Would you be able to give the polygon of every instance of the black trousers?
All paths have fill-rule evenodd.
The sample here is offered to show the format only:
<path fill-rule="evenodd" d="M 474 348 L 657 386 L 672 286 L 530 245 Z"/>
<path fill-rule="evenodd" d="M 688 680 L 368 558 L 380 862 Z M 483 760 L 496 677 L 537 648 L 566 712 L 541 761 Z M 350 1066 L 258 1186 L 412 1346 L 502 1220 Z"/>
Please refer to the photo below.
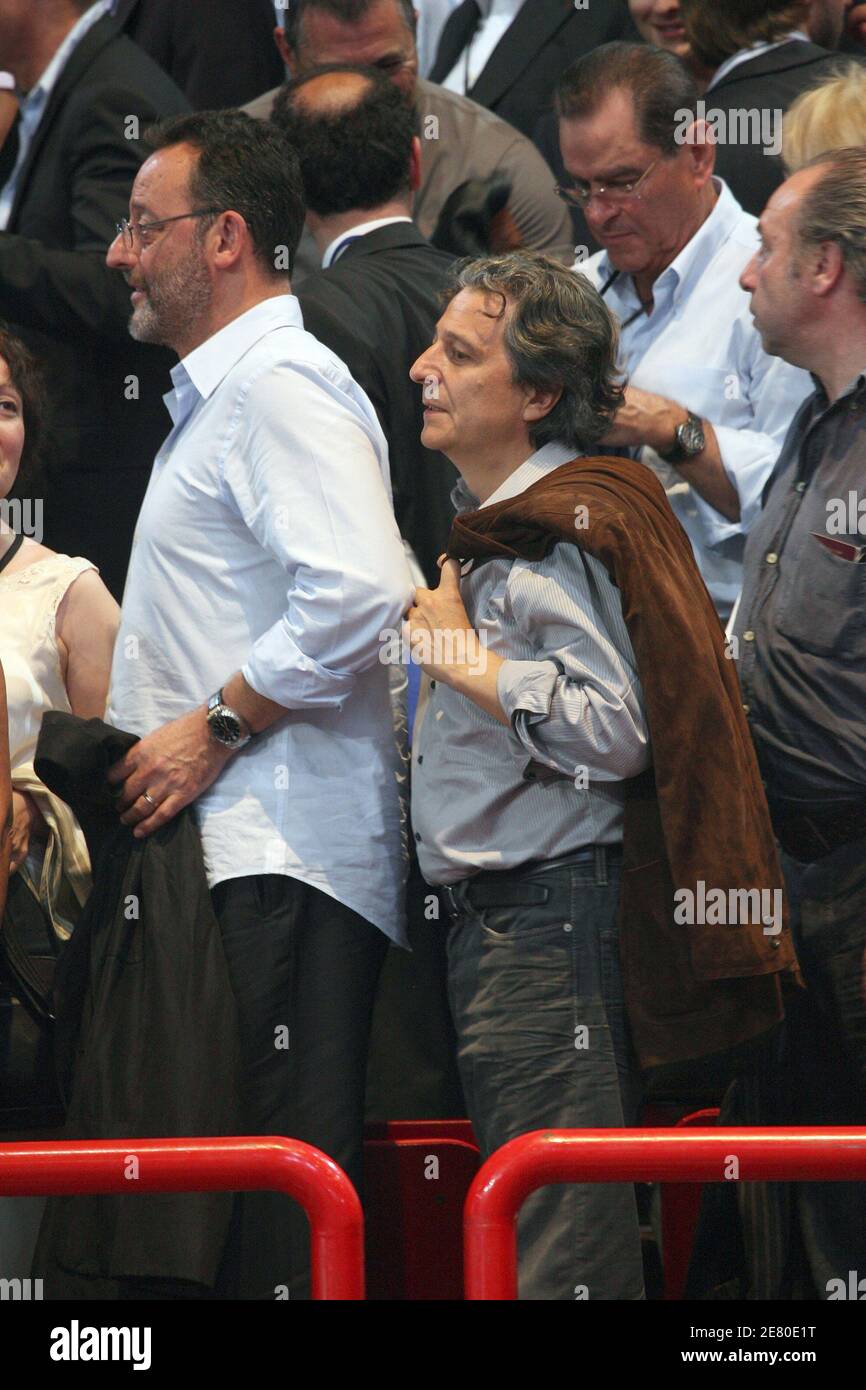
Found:
<path fill-rule="evenodd" d="M 361 1192 L 365 1077 L 371 1015 L 377 981 L 387 947 L 385 935 L 357 913 L 314 887 L 284 875 L 254 875 L 222 882 L 211 892 L 238 1007 L 242 1056 L 245 1133 L 252 1135 L 280 1135 L 311 1143 L 335 1159 Z M 305 1298 L 309 1288 L 309 1230 L 301 1205 L 278 1193 L 238 1193 L 216 1295 L 246 1299 Z"/>

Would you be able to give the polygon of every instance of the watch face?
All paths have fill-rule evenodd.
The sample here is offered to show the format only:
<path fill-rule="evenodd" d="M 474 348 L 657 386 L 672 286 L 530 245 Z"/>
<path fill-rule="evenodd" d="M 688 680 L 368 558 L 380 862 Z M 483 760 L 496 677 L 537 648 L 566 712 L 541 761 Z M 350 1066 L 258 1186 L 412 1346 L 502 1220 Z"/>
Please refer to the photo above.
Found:
<path fill-rule="evenodd" d="M 241 728 L 238 720 L 224 707 L 218 708 L 209 719 L 213 733 L 217 740 L 225 744 L 233 744 L 241 739 Z"/>
<path fill-rule="evenodd" d="M 683 449 L 690 457 L 702 451 L 705 446 L 705 435 L 699 419 L 689 415 L 687 421 L 677 430 L 678 442 Z"/>

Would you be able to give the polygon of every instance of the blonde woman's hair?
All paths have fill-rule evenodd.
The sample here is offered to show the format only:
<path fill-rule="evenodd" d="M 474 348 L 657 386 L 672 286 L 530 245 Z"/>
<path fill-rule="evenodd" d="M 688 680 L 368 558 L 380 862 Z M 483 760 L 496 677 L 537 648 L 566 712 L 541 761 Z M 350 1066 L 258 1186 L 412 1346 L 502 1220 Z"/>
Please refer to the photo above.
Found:
<path fill-rule="evenodd" d="M 866 68 L 852 61 L 842 70 L 800 95 L 784 115 L 782 157 L 788 175 L 793 174 L 818 156 L 834 149 L 866 145 Z"/>

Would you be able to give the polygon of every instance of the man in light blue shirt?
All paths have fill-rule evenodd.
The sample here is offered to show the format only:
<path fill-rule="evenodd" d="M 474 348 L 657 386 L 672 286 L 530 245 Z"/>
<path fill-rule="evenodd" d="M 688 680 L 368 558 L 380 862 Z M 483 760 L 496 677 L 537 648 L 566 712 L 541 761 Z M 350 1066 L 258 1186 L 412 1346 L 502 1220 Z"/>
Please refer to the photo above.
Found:
<path fill-rule="evenodd" d="M 673 54 L 639 45 L 616 44 L 602 47 L 573 65 L 562 77 L 558 91 L 561 149 L 571 182 L 560 191 L 566 199 L 584 209 L 590 231 L 604 249 L 575 267 L 599 289 L 621 326 L 621 361 L 629 379 L 626 401 L 604 443 L 616 453 L 627 451 L 658 473 L 672 507 L 689 536 L 700 570 L 722 618 L 727 617 L 739 592 L 745 537 L 760 509 L 761 495 L 795 411 L 813 388 L 808 374 L 764 352 L 738 278 L 759 245 L 755 219 L 744 212 L 722 181 L 713 177 L 714 151 L 697 123 L 687 130 L 677 113 L 696 110 L 697 92 L 692 77 Z"/>
<path fill-rule="evenodd" d="M 193 801 L 238 1007 L 251 1132 L 288 1134 L 321 1147 L 359 1181 L 366 1044 L 375 983 L 388 939 L 402 940 L 403 863 L 396 745 L 379 633 L 398 626 L 413 592 L 390 502 L 387 448 L 374 408 L 338 358 L 306 332 L 288 278 L 304 215 L 297 158 L 276 128 L 230 111 L 180 118 L 161 129 L 133 187 L 129 218 L 107 254 L 132 287 L 132 337 L 171 346 L 180 357 L 166 401 L 174 425 L 156 460 L 136 533 L 111 679 L 108 718 L 142 738 L 113 771 L 123 821 L 148 836 Z M 244 1198 L 238 1244 L 227 1251 L 229 1289 L 242 1296 L 304 1295 L 307 1236 L 304 1219 L 290 1203 L 261 1194 Z"/>

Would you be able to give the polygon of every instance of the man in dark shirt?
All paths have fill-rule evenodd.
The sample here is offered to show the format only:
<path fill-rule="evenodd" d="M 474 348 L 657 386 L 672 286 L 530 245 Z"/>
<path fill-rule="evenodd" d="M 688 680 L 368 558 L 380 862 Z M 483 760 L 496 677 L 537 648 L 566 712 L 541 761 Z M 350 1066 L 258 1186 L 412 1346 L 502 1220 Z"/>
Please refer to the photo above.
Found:
<path fill-rule="evenodd" d="M 783 860 L 794 936 L 808 989 L 788 1009 L 777 1070 L 764 1079 L 764 1104 L 751 1116 L 759 1123 L 862 1125 L 866 1104 L 866 593 L 866 150 L 853 148 L 825 153 L 788 180 L 771 198 L 761 220 L 762 246 L 741 276 L 766 350 L 813 372 L 817 388 L 795 417 L 764 496 L 764 510 L 750 533 L 745 556 L 743 589 L 733 633 L 743 694 Z M 758 1297 L 832 1297 L 849 1270 L 866 1269 L 866 1184 L 799 1184 L 770 1205 L 778 1225 L 780 1244 L 763 1237 L 761 1246 L 781 1253 L 759 1273 Z"/>

